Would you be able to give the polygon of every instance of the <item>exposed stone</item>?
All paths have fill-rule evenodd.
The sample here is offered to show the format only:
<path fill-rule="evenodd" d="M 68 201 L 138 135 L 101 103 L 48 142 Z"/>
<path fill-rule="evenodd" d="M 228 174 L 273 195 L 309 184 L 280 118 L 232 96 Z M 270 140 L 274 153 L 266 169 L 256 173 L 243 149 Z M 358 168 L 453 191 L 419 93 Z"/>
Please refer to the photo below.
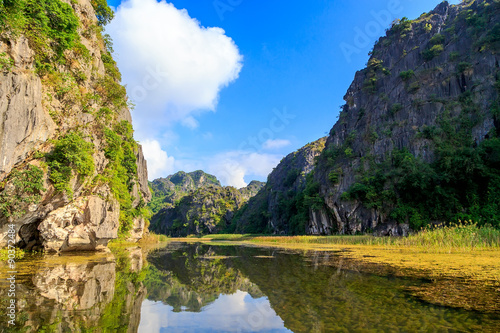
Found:
<path fill-rule="evenodd" d="M 3 119 L 0 123 L 0 180 L 4 179 L 10 172 L 15 165 L 21 162 L 30 154 L 39 148 L 45 141 L 51 137 L 55 130 L 55 125 L 48 113 L 42 107 L 42 88 L 40 79 L 33 74 L 21 73 L 8 73 L 0 77 L 0 119 Z"/>
<path fill-rule="evenodd" d="M 290 232 L 288 222 L 280 206 L 280 202 L 290 193 L 298 193 L 304 190 L 306 183 L 306 176 L 314 169 L 315 163 L 315 158 L 323 151 L 326 138 L 322 138 L 286 156 L 271 173 L 266 184 L 254 197 L 250 199 L 240 218 L 236 222 L 237 224 L 236 231 L 241 232 L 254 231 L 251 225 L 256 217 L 262 219 L 263 215 L 268 216 L 267 220 L 262 223 L 266 224 L 270 231 L 276 234 L 286 234 Z M 313 220 L 309 230 L 323 230 L 320 226 L 316 224 Z M 326 230 L 330 230 L 329 226 Z M 317 233 L 325 233 L 321 231 Z"/>
<path fill-rule="evenodd" d="M 149 188 L 147 168 L 147 163 L 143 155 L 142 145 L 139 145 L 138 148 L 136 156 L 137 160 L 138 172 L 138 181 L 140 186 L 140 190 L 142 194 L 143 199 L 148 202 L 152 199 L 152 195 Z"/>
<path fill-rule="evenodd" d="M 119 204 L 114 200 L 107 201 L 95 196 L 89 197 L 82 197 L 67 205 L 51 212 L 38 226 L 38 230 L 43 241 L 43 245 L 46 251 L 53 252 L 64 252 L 82 250 L 102 250 L 107 245 L 108 241 L 117 237 L 119 213 Z"/>
<path fill-rule="evenodd" d="M 120 207 L 104 177 L 110 162 L 105 153 L 107 144 L 103 125 L 97 116 L 97 111 L 108 105 L 101 98 L 87 98 L 99 94 L 100 81 L 107 73 L 101 56 L 107 52 L 98 31 L 94 28 L 98 24 L 95 12 L 90 0 L 62 0 L 72 7 L 79 20 L 79 41 L 89 52 L 90 57 L 86 57 L 74 49 L 64 50 L 65 62 L 54 62 L 55 72 L 46 76 L 35 70 L 35 52 L 31 49 L 29 40 L 20 33 L 14 35 L 4 30 L 0 44 L 0 52 L 13 60 L 13 68 L 2 68 L 0 75 L 0 181 L 5 180 L 14 168 L 23 169 L 29 163 L 44 171 L 43 186 L 45 190 L 40 192 L 40 200 L 34 204 L 26 204 L 17 215 L 8 217 L 0 215 L 0 247 L 5 246 L 8 225 L 12 223 L 19 232 L 18 245 L 26 249 L 42 247 L 50 251 L 103 250 L 110 239 L 117 238 L 119 226 Z M 53 150 L 54 144 L 50 139 L 55 139 L 69 132 L 77 132 L 94 145 L 95 174 L 84 177 L 76 174 L 74 169 L 67 191 L 58 191 L 50 179 L 50 170 L 41 157 Z M 134 188 L 132 209 L 151 200 L 147 177 L 146 163 L 140 146 L 137 152 L 137 183 Z M 119 121 L 132 121 L 129 109 L 125 107 L 115 111 L 119 114 L 104 125 L 111 128 Z M 146 231 L 144 218 L 137 218 L 133 233 L 133 239 L 138 241 Z M 8 181 L 0 190 L 7 196 L 12 185 Z M 60 89 L 60 81 L 69 86 Z"/>
<path fill-rule="evenodd" d="M 54 267 L 46 267 L 39 269 L 33 279 L 33 283 L 43 297 L 54 300 L 66 310 L 87 310 L 92 308 L 99 303 L 107 304 L 113 299 L 116 275 L 114 262 L 106 262 L 102 263 L 86 263 L 82 264 L 74 263 L 68 263 L 64 265 L 58 265 Z"/>
<path fill-rule="evenodd" d="M 471 30 L 463 19 L 455 21 L 461 11 L 478 9 L 483 2 L 465 3 L 454 5 L 444 2 L 421 20 L 413 21 L 410 32 L 403 39 L 391 30 L 375 44 L 369 64 L 379 62 L 378 69 L 369 67 L 357 72 L 353 81 L 344 98 L 346 103 L 326 142 L 326 150 L 345 149 L 349 147 L 352 151 L 350 157 L 340 156 L 331 161 L 320 158 L 315 173 L 315 179 L 321 186 L 320 190 L 327 211 L 311 212 L 309 233 L 322 233 L 331 230 L 344 234 L 373 231 L 377 234 L 405 235 L 409 232 L 406 224 L 398 225 L 389 217 L 390 207 L 379 209 L 369 208 L 358 202 L 345 200 L 341 197 L 355 182 L 360 170 L 367 170 L 368 166 L 363 158 L 368 157 L 377 162 L 382 161 L 396 149 L 406 149 L 413 155 L 429 163 L 435 160 L 435 147 L 432 141 L 420 134 L 424 128 L 438 127 L 448 106 L 451 117 L 459 117 L 463 111 L 460 102 L 449 108 L 465 92 L 470 90 L 472 101 L 481 111 L 480 119 L 471 131 L 472 137 L 476 144 L 484 140 L 495 126 L 490 104 L 498 97 L 494 85 L 500 54 L 490 51 L 478 52 L 473 44 L 477 42 L 471 35 Z M 439 33 L 444 34 L 446 41 L 443 46 L 444 51 L 427 61 L 422 55 L 423 51 L 432 46 L 431 39 Z M 328 175 L 337 169 L 343 170 L 334 186 L 328 179 Z M 375 75 L 376 79 L 373 91 L 365 87 L 370 75 Z M 400 77 L 400 73 L 410 70 L 415 72 L 407 82 Z M 500 22 L 497 14 L 483 31 L 487 31 Z M 461 73 L 457 70 L 461 61 L 471 67 Z M 490 3 L 490 10 L 498 10 L 498 4 Z M 459 60 L 450 61 L 451 54 L 458 54 Z M 431 31 L 423 33 L 425 24 L 432 27 Z M 451 34 L 444 31 L 453 28 Z M 398 109 L 391 108 L 398 103 Z"/>

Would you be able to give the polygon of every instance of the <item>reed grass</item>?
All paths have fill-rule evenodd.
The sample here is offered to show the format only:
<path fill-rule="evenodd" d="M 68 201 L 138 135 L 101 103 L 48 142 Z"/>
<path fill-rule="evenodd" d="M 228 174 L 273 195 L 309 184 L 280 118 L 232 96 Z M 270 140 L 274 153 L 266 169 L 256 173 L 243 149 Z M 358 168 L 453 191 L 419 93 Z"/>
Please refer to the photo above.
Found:
<path fill-rule="evenodd" d="M 385 246 L 388 247 L 406 247 L 417 248 L 428 251 L 443 251 L 447 252 L 456 251 L 465 252 L 477 250 L 500 249 L 500 231 L 490 226 L 479 227 L 477 224 L 470 222 L 461 223 L 445 226 L 431 226 L 407 237 L 377 237 L 369 235 L 349 236 L 269 236 L 232 234 L 210 235 L 205 236 L 202 238 L 217 241 L 225 240 L 228 241 L 248 241 L 254 243 L 299 244 L 351 245 Z"/>

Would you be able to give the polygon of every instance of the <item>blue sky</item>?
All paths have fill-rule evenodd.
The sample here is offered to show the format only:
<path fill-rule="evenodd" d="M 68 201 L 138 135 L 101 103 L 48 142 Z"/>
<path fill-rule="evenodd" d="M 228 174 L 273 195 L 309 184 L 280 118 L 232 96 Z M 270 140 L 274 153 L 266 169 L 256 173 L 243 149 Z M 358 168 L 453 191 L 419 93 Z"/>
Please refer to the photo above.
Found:
<path fill-rule="evenodd" d="M 182 61 L 187 58 L 194 66 L 169 64 L 172 68 L 170 88 L 139 101 L 135 100 L 136 109 L 133 113 L 137 139 L 144 144 L 151 178 L 167 175 L 178 170 L 191 171 L 200 168 L 217 175 L 225 185 L 241 186 L 253 179 L 265 180 L 267 175 L 283 156 L 327 134 L 335 122 L 345 93 L 357 71 L 365 66 L 372 46 L 394 19 L 404 17 L 415 18 L 439 4 L 439 0 L 341 1 L 314 0 L 306 1 L 238 0 L 172 0 L 169 9 L 173 16 L 163 20 L 160 7 L 138 14 L 143 3 L 154 0 L 126 0 L 122 7 L 120 1 L 110 0 L 109 4 L 117 9 L 117 20 L 107 29 L 115 41 L 118 63 L 124 75 L 124 81 L 130 89 L 141 78 L 140 74 L 128 74 L 144 64 L 135 58 L 156 54 L 163 56 L 147 60 L 148 67 L 154 67 L 154 61 L 162 62 L 169 57 L 171 51 L 183 49 L 186 39 L 195 39 L 185 51 L 195 53 L 184 57 L 181 50 L 171 57 Z M 136 54 L 138 47 L 132 46 L 124 26 L 133 25 L 128 34 L 132 35 L 144 21 L 158 33 L 149 45 L 139 41 L 144 54 Z M 214 88 L 209 93 L 196 84 L 197 76 L 195 62 L 211 52 L 211 58 L 203 62 L 202 69 L 213 64 L 214 70 L 200 75 L 200 83 L 215 77 Z M 209 34 L 201 28 L 198 33 L 189 18 L 195 19 L 200 27 L 219 27 L 225 31 L 214 30 Z M 188 83 L 183 81 L 184 75 L 174 70 L 183 68 L 193 69 Z M 185 31 L 179 38 L 162 38 L 174 31 Z M 174 10 L 187 10 L 178 21 Z M 206 93 L 207 100 L 191 102 Z M 176 98 L 184 94 L 185 89 L 187 98 Z M 173 96 L 161 98 L 172 91 Z M 164 48 L 157 52 L 156 47 Z"/>

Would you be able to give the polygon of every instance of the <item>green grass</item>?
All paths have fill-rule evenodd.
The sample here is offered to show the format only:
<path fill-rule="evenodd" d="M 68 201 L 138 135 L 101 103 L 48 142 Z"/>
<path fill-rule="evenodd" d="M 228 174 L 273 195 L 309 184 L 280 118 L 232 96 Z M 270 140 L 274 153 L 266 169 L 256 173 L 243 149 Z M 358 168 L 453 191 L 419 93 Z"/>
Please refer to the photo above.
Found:
<path fill-rule="evenodd" d="M 200 238 L 205 239 L 210 239 L 214 241 L 221 241 L 225 240 L 234 241 L 240 241 L 252 239 L 256 237 L 261 237 L 261 236 L 254 234 L 217 234 L 213 235 L 206 235 Z"/>
<path fill-rule="evenodd" d="M 500 231 L 489 226 L 479 227 L 473 223 L 460 224 L 442 227 L 429 227 L 419 232 L 408 237 L 377 237 L 369 235 L 349 236 L 269 236 L 246 234 L 231 234 L 211 235 L 203 236 L 202 239 L 210 239 L 214 241 L 226 240 L 227 241 L 248 241 L 255 243 L 298 244 L 351 245 L 384 246 L 395 247 L 404 247 L 422 249 L 426 251 L 461 251 L 466 252 L 477 250 L 500 249 Z"/>

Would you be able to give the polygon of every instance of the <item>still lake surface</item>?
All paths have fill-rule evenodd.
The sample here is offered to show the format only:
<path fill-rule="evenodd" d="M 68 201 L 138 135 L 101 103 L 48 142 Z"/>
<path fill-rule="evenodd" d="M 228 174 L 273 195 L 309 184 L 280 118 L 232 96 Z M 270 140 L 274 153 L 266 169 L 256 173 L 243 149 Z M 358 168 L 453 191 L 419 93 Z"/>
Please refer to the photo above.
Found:
<path fill-rule="evenodd" d="M 179 243 L 170 243 L 166 247 L 151 251 L 146 261 L 140 248 L 122 249 L 113 254 L 100 254 L 26 257 L 18 262 L 16 303 L 18 310 L 15 327 L 9 326 L 5 314 L 0 319 L 0 332 L 206 332 L 467 332 L 500 332 L 500 313 L 486 313 L 433 305 L 412 297 L 410 290 L 431 282 L 419 279 L 395 277 L 385 271 L 368 271 L 345 261 L 333 252 L 296 252 L 287 250 L 220 244 L 216 245 Z M 0 307 L 5 310 L 9 302 L 6 274 L 1 274 Z"/>

